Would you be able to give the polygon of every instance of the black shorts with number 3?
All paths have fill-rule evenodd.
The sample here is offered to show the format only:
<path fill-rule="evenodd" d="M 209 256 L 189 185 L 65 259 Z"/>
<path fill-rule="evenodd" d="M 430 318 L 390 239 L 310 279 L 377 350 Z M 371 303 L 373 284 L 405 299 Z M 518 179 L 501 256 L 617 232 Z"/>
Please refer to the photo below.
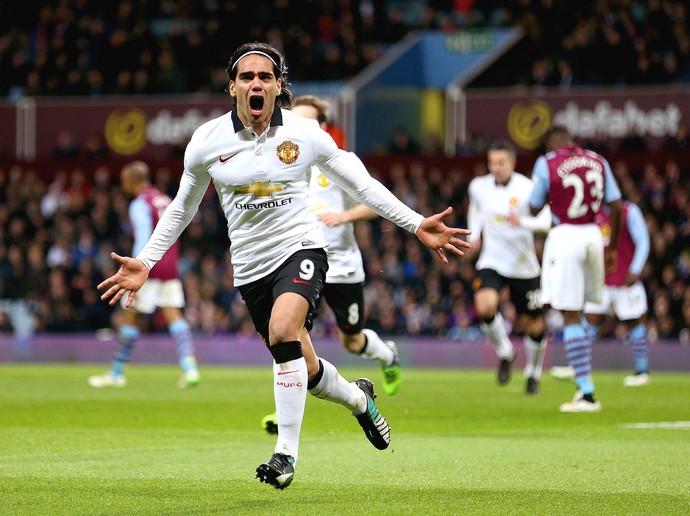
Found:
<path fill-rule="evenodd" d="M 276 299 L 282 294 L 290 292 L 299 294 L 309 302 L 309 309 L 304 324 L 308 331 L 312 328 L 316 310 L 328 267 L 326 252 L 322 249 L 307 249 L 298 251 L 291 256 L 274 272 L 256 281 L 239 287 L 240 293 L 247 306 L 256 329 L 263 339 L 265 343 L 269 344 L 269 323 L 272 309 Z"/>
<path fill-rule="evenodd" d="M 518 314 L 526 314 L 533 317 L 543 315 L 545 311 L 541 302 L 540 283 L 540 277 L 523 279 L 511 278 L 506 277 L 491 269 L 480 269 L 473 285 L 474 292 L 483 288 L 490 288 L 500 292 L 505 285 L 509 286 L 510 296 Z"/>

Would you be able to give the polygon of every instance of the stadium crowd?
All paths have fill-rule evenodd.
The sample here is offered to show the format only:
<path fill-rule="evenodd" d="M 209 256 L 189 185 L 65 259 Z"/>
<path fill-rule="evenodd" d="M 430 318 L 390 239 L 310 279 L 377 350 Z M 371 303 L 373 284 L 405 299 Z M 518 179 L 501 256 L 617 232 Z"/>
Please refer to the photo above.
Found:
<path fill-rule="evenodd" d="M 224 67 L 231 52 L 244 41 L 266 41 L 287 54 L 291 81 L 349 80 L 412 30 L 439 30 L 451 32 L 461 28 L 522 27 L 525 37 L 506 58 L 512 64 L 489 76 L 482 86 L 526 85 L 641 84 L 671 83 L 690 79 L 690 20 L 684 0 L 584 0 L 570 3 L 548 0 L 257 0 L 250 2 L 235 0 L 153 0 L 106 2 L 91 0 L 25 0 L 21 2 L 0 2 L 0 97 L 52 95 L 163 94 L 190 92 L 223 92 L 226 86 Z"/>
<path fill-rule="evenodd" d="M 133 242 L 127 214 L 128 201 L 115 179 L 120 170 L 110 170 L 106 164 L 96 164 L 58 172 L 48 183 L 30 166 L 16 165 L 0 171 L 0 303 L 25 302 L 36 316 L 39 331 L 64 332 L 93 331 L 115 325 L 118 312 L 100 300 L 96 285 L 115 271 L 109 252 L 128 253 Z M 482 339 L 472 302 L 473 265 L 468 259 L 452 259 L 450 266 L 440 267 L 414 238 L 384 219 L 357 224 L 357 235 L 364 258 L 366 272 L 366 326 L 384 335 L 433 335 L 464 340 Z M 649 162 L 641 175 L 629 173 L 627 161 L 618 160 L 611 163 L 625 197 L 641 206 L 652 237 L 650 257 L 642 275 L 649 299 L 648 326 L 651 340 L 669 339 L 690 345 L 690 176 L 671 158 L 661 168 Z M 223 332 L 255 334 L 243 301 L 233 284 L 225 223 L 214 193 L 210 190 L 199 212 L 182 236 L 181 274 L 187 297 L 185 315 L 196 333 L 210 334 Z M 467 186 L 473 174 L 484 172 L 481 160 L 472 172 L 457 167 L 444 170 L 413 158 L 394 162 L 389 170 L 370 169 L 402 200 L 421 213 L 437 212 L 449 204 L 456 209 L 449 224 L 466 228 Z M 157 187 L 171 194 L 175 194 L 176 180 L 170 170 L 160 166 L 155 173 Z M 335 331 L 334 317 L 325 312 L 316 323 L 314 337 Z M 514 312 L 507 298 L 502 301 L 505 318 L 511 322 Z M 0 315 L 0 329 L 12 331 L 7 315 Z M 150 321 L 151 330 L 164 329 L 163 321 L 155 318 Z M 559 322 L 550 320 L 552 330 L 558 332 Z M 613 325 L 606 330 L 613 335 L 620 329 Z"/>
<path fill-rule="evenodd" d="M 350 79 L 410 31 L 519 26 L 526 35 L 508 57 L 512 64 L 499 74 L 486 74 L 483 85 L 521 84 L 565 87 L 594 84 L 650 84 L 690 80 L 690 20 L 684 0 L 584 0 L 570 3 L 550 0 L 261 0 L 151 0 L 108 2 L 87 0 L 0 2 L 0 97 L 59 95 L 157 94 L 224 91 L 226 84 L 225 62 L 242 41 L 263 40 L 286 52 L 291 82 Z M 82 166 L 65 168 L 49 179 L 30 165 L 0 166 L 0 308 L 21 301 L 37 316 L 39 331 L 90 331 L 113 326 L 117 313 L 100 300 L 95 285 L 114 271 L 109 252 L 129 253 L 132 235 L 127 219 L 127 200 L 114 179 L 120 173 L 109 165 L 103 144 L 96 139 L 79 151 L 67 132 L 55 150 L 54 158 L 87 157 Z M 367 272 L 367 326 L 383 334 L 440 335 L 461 339 L 482 339 L 472 305 L 473 263 L 454 259 L 450 267 L 440 268 L 412 237 L 382 219 L 356 226 Z M 662 165 L 648 164 L 640 175 L 629 173 L 626 159 L 612 163 L 625 196 L 642 207 L 652 238 L 652 250 L 643 278 L 649 295 L 649 336 L 690 343 L 690 174 L 670 158 Z M 185 315 L 198 333 L 254 332 L 243 302 L 232 284 L 225 225 L 214 195 L 210 195 L 182 237 L 182 274 L 188 303 Z M 401 164 L 377 172 L 399 198 L 423 214 L 442 210 L 448 203 L 456 208 L 451 225 L 465 227 L 468 181 L 483 169 L 437 168 L 411 155 Z M 176 174 L 159 166 L 155 177 L 159 187 L 173 195 Z M 333 331 L 334 320 L 324 315 L 316 325 L 316 334 Z M 665 150 L 687 148 L 687 137 L 681 133 Z M 12 330 L 4 308 L 0 310 L 0 329 Z M 510 321 L 510 304 L 506 298 L 503 312 Z M 583 142 L 597 150 L 601 142 Z"/>

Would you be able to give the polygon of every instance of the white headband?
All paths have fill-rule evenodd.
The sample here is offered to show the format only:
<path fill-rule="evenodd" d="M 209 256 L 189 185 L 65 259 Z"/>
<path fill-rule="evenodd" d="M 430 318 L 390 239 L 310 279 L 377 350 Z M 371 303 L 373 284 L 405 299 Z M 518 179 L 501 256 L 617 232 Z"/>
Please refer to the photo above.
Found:
<path fill-rule="evenodd" d="M 245 53 L 237 59 L 233 65 L 232 65 L 231 69 L 234 69 L 237 65 L 237 64 L 240 60 L 248 55 L 253 54 L 258 54 L 263 56 L 267 58 L 273 63 L 276 68 L 280 68 L 278 66 L 272 57 L 265 53 L 261 51 L 256 50 L 252 50 Z"/>

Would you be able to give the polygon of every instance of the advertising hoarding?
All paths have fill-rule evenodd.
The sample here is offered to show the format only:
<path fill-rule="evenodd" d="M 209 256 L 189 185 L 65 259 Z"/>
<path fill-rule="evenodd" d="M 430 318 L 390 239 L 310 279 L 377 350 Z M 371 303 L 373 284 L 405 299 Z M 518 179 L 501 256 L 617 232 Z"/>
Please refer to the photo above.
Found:
<path fill-rule="evenodd" d="M 690 87 L 665 87 L 661 88 L 625 88 L 563 90 L 487 91 L 465 91 L 465 134 L 481 133 L 492 139 L 505 139 L 513 141 L 521 150 L 534 150 L 539 147 L 543 134 L 552 125 L 565 125 L 577 140 L 586 141 L 603 137 L 614 149 L 627 134 L 643 137 L 651 149 L 660 148 L 667 137 L 674 135 L 682 124 L 687 127 L 690 119 Z"/>

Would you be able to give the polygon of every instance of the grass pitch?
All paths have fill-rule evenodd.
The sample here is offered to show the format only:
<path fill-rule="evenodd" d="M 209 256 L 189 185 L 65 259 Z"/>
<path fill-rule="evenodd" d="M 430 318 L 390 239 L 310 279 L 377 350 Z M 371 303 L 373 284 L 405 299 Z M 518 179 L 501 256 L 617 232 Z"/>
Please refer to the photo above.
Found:
<path fill-rule="evenodd" d="M 299 462 L 293 484 L 282 492 L 254 479 L 255 468 L 271 456 L 275 439 L 261 432 L 260 419 L 273 410 L 271 368 L 203 367 L 200 387 L 182 391 L 174 387 L 179 372 L 173 367 L 130 366 L 127 388 L 97 391 L 86 384 L 86 376 L 103 372 L 103 366 L 7 364 L 0 366 L 0 514 L 387 514 L 689 514 L 690 504 L 690 374 L 653 373 L 651 386 L 639 388 L 622 387 L 623 372 L 594 372 L 603 411 L 598 414 L 560 414 L 557 406 L 573 397 L 573 385 L 545 377 L 540 396 L 526 397 L 519 372 L 508 387 L 497 387 L 492 370 L 405 370 L 403 388 L 395 397 L 378 396 L 379 408 L 392 425 L 392 447 L 382 452 L 373 448 L 344 407 L 310 398 L 303 427 Z M 342 368 L 347 379 L 367 374 L 378 385 L 380 372 L 372 368 Z"/>

